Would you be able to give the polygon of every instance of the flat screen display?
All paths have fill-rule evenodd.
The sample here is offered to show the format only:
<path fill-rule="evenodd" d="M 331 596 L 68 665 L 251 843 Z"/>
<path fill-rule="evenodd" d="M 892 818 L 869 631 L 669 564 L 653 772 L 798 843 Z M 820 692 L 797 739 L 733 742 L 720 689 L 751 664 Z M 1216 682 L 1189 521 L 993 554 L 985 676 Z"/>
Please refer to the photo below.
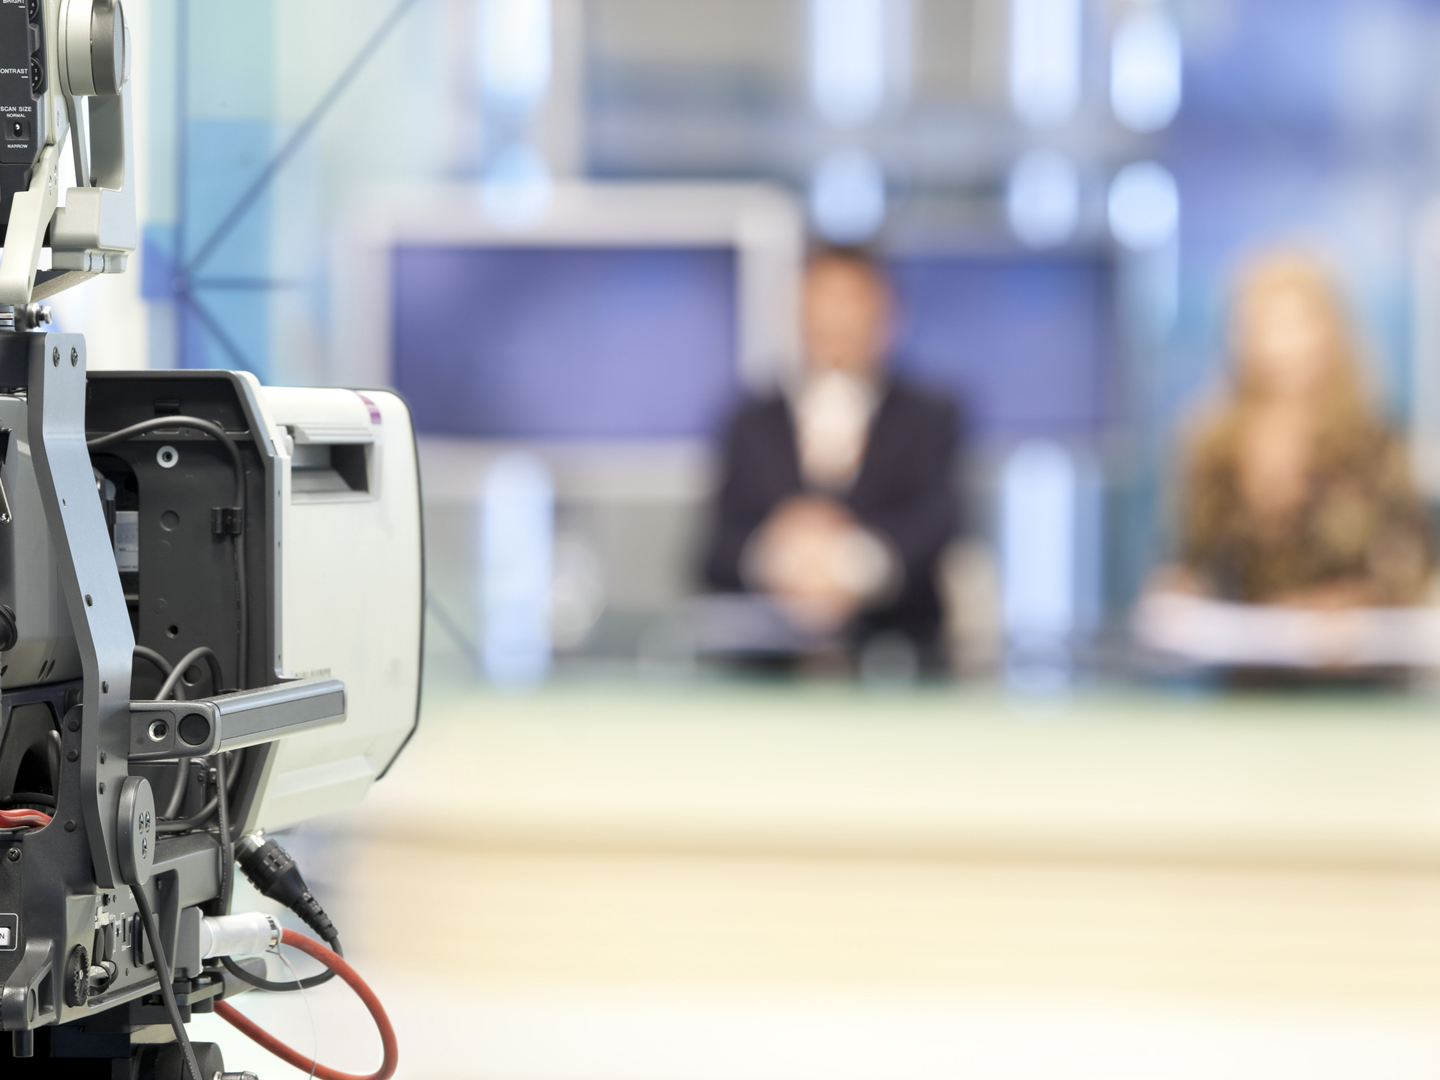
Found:
<path fill-rule="evenodd" d="M 899 258 L 889 265 L 900 303 L 896 368 L 914 380 L 951 394 L 961 402 L 971 433 L 980 437 L 1082 434 L 1099 429 L 1112 418 L 1112 290 L 1110 265 L 1102 258 L 1066 256 L 989 257 L 941 255 Z"/>
<path fill-rule="evenodd" d="M 419 432 L 489 439 L 571 439 L 606 440 L 715 437 L 739 395 L 736 251 L 729 247 L 455 246 L 405 245 L 393 250 L 392 380 L 410 404 Z"/>

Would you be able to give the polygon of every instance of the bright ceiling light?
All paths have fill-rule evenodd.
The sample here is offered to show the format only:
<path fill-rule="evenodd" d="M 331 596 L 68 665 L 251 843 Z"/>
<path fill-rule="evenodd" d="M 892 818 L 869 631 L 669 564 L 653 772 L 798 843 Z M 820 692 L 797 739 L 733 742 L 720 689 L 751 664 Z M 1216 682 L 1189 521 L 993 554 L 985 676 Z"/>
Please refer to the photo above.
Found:
<path fill-rule="evenodd" d="M 539 105 L 548 94 L 552 65 L 552 17 L 550 0 L 480 0 L 480 75 L 483 94 L 493 105 L 527 111 Z"/>
<path fill-rule="evenodd" d="M 811 91 L 816 109 L 830 123 L 840 127 L 852 127 L 866 123 L 877 115 L 884 104 L 886 85 L 886 0 L 810 0 Z"/>
<path fill-rule="evenodd" d="M 1012 104 L 1017 114 L 1029 124 L 1039 127 L 1055 125 L 1068 119 L 1077 108 L 1080 98 L 1082 31 L 1082 0 L 1011 0 L 1010 89 Z"/>
<path fill-rule="evenodd" d="M 1138 133 L 1149 133 L 1161 130 L 1170 124 L 1180 108 L 1182 93 L 1182 46 L 1179 32 L 1173 20 L 1162 11 L 1137 12 L 1124 19 L 1116 30 L 1112 46 L 1110 92 L 1112 108 L 1116 117 L 1124 126 Z"/>
<path fill-rule="evenodd" d="M 1178 233 L 1180 209 L 1178 188 L 1172 173 L 1154 161 L 1128 164 L 1116 174 L 1110 186 L 1108 198 L 1108 215 L 1112 235 L 1124 246 L 1135 251 L 1147 251 L 1162 248 Z"/>

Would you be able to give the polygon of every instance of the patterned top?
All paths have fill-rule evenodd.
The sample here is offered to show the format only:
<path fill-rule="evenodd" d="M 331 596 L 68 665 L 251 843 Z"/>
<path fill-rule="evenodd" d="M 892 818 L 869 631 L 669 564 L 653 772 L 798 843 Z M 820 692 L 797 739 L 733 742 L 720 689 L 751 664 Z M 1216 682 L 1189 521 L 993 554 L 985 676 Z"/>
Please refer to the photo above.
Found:
<path fill-rule="evenodd" d="M 1181 517 L 1181 557 L 1187 568 L 1202 576 L 1218 596 L 1243 602 L 1271 602 L 1296 591 L 1343 583 L 1363 586 L 1366 603 L 1384 606 L 1419 604 L 1425 600 L 1434 559 L 1429 523 L 1412 481 L 1405 448 L 1393 434 L 1374 422 L 1349 432 L 1342 445 L 1318 448 L 1305 499 L 1294 512 L 1267 522 L 1248 508 L 1241 489 L 1234 421 L 1214 425 L 1193 444 L 1187 460 Z"/>

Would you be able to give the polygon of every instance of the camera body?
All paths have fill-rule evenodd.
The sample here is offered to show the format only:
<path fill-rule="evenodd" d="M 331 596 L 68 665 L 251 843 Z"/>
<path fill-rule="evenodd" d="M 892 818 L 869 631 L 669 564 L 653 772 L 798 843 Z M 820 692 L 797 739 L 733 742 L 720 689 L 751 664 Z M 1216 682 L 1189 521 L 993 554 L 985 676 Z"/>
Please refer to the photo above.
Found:
<path fill-rule="evenodd" d="M 353 804 L 393 761 L 417 723 L 424 586 L 417 454 L 407 408 L 392 392 L 264 388 L 249 374 L 215 371 L 85 373 L 83 339 L 76 335 L 0 333 L 0 713 L 0 815 L 41 815 L 0 832 L 0 1021 L 27 1052 L 33 1031 L 58 1025 L 51 1043 L 97 1033 L 113 1039 L 166 1020 L 155 995 L 158 975 L 128 886 L 140 885 L 151 898 L 183 1008 L 194 1010 L 225 991 L 225 973 L 193 948 L 199 919 L 221 912 L 226 857 L 222 836 L 284 827 Z"/>

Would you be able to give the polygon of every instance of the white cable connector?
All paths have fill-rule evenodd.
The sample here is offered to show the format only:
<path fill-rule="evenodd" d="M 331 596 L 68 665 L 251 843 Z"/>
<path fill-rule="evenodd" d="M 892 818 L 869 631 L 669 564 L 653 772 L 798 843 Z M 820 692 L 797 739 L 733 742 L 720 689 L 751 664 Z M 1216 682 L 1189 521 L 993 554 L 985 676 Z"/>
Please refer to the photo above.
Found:
<path fill-rule="evenodd" d="M 202 958 L 259 956 L 278 946 L 281 939 L 281 926 L 270 916 L 258 913 L 248 913 L 216 917 L 205 917 L 200 923 L 200 952 Z"/>

